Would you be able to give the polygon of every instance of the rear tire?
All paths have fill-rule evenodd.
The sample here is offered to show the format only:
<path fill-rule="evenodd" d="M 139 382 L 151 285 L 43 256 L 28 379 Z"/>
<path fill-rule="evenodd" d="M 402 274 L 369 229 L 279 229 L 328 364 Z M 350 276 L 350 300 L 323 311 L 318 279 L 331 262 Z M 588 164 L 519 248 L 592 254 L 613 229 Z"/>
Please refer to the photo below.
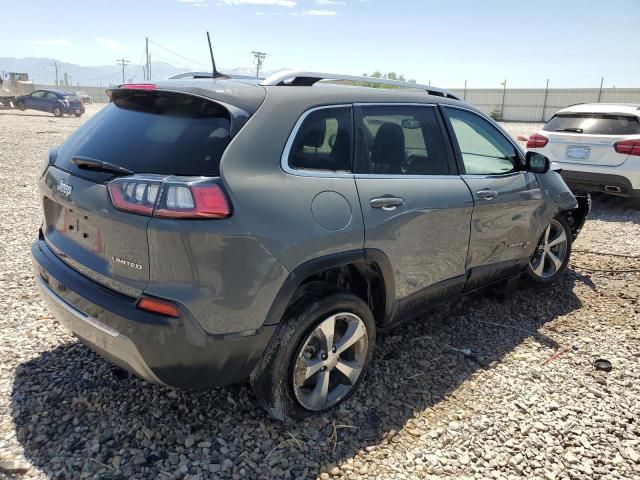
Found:
<path fill-rule="evenodd" d="M 356 391 L 365 376 L 374 351 L 376 334 L 375 322 L 370 309 L 363 300 L 347 291 L 332 288 L 305 294 L 289 307 L 282 320 L 281 326 L 250 378 L 251 384 L 260 403 L 273 418 L 285 422 L 330 410 L 346 400 Z"/>
<path fill-rule="evenodd" d="M 63 116 L 63 112 L 61 108 L 59 106 L 55 106 L 52 111 L 53 115 L 56 117 L 61 117 Z"/>
<path fill-rule="evenodd" d="M 539 284 L 549 284 L 558 281 L 567 269 L 570 258 L 572 245 L 572 232 L 567 222 L 563 216 L 559 214 L 551 220 L 549 224 L 544 231 L 526 269 L 526 273 L 529 280 Z"/>

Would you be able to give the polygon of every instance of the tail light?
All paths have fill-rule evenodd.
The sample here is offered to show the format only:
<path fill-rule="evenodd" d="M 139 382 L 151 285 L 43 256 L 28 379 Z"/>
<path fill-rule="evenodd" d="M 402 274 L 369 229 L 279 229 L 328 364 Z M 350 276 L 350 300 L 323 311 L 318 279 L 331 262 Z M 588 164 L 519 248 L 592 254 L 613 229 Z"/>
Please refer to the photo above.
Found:
<path fill-rule="evenodd" d="M 527 149 L 534 148 L 541 148 L 547 145 L 548 141 L 548 138 L 542 135 L 538 134 L 533 134 L 528 138 L 527 145 L 526 144 Z"/>
<path fill-rule="evenodd" d="M 614 148 L 617 153 L 631 155 L 636 156 L 640 156 L 640 140 L 624 140 L 626 141 L 621 141 L 614 144 Z"/>
<path fill-rule="evenodd" d="M 153 177 L 130 176 L 117 179 L 107 184 L 113 206 L 120 210 L 137 214 L 162 218 L 189 218 L 193 219 L 202 218 L 228 218 L 231 214 L 230 206 L 222 187 L 213 179 L 198 179 L 194 181 L 184 180 L 174 180 L 166 181 Z"/>

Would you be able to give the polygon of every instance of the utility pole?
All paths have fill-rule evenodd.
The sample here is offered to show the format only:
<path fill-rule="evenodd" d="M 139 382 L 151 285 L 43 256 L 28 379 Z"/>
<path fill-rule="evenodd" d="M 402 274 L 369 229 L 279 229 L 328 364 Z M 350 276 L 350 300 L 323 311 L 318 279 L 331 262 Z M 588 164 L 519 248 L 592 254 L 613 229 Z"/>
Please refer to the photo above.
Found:
<path fill-rule="evenodd" d="M 547 79 L 546 84 L 545 93 L 544 98 L 542 111 L 541 122 L 544 122 L 548 95 L 549 87 L 549 79 Z"/>
<path fill-rule="evenodd" d="M 151 81 L 151 54 L 149 53 L 148 73 L 148 80 Z"/>
<path fill-rule="evenodd" d="M 58 71 L 58 65 L 57 61 L 54 61 L 54 64 L 53 64 L 49 66 L 53 66 L 55 69 L 55 75 L 56 77 L 55 84 L 57 87 L 59 82 Z"/>
<path fill-rule="evenodd" d="M 145 79 L 146 81 L 150 81 L 150 77 L 149 56 L 149 41 L 148 37 L 145 37 L 146 42 L 145 47 L 145 57 L 146 61 L 145 74 Z"/>
<path fill-rule="evenodd" d="M 598 95 L 598 99 L 597 103 L 600 103 L 601 99 L 603 86 L 604 78 L 603 76 L 601 79 L 601 81 Z"/>
<path fill-rule="evenodd" d="M 254 56 L 254 62 L 256 65 L 256 77 L 259 77 L 260 71 L 267 53 L 257 51 L 253 51 L 251 52 Z"/>
<path fill-rule="evenodd" d="M 125 81 L 125 69 L 126 65 L 130 63 L 130 61 L 125 59 L 124 57 L 115 61 L 122 66 L 122 82 L 124 85 Z"/>

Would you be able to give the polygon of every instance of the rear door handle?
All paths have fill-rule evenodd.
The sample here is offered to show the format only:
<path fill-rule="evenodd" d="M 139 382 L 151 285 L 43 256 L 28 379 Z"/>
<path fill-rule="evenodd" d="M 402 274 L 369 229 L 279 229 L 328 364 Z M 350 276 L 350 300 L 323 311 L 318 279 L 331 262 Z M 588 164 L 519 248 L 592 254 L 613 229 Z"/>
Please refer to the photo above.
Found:
<path fill-rule="evenodd" d="M 399 206 L 404 205 L 404 201 L 402 198 L 394 197 L 381 197 L 377 198 L 370 199 L 370 206 L 373 208 L 380 208 L 386 211 L 391 211 L 395 210 Z"/>
<path fill-rule="evenodd" d="M 478 198 L 485 200 L 491 200 L 497 197 L 498 196 L 498 192 L 494 190 L 480 190 L 476 192 Z"/>

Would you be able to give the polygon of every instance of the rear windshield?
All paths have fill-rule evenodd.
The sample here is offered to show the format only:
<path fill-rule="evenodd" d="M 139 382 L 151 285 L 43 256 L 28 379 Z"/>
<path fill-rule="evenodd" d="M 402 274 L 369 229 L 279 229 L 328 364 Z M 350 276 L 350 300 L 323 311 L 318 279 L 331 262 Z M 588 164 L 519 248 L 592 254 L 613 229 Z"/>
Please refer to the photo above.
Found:
<path fill-rule="evenodd" d="M 543 128 L 543 130 L 550 131 L 560 131 L 589 134 L 604 135 L 631 135 L 640 133 L 640 124 L 637 117 L 628 115 L 605 114 L 585 113 L 573 113 L 569 114 L 562 114 L 554 116 Z"/>
<path fill-rule="evenodd" d="M 88 157 L 121 166 L 136 173 L 149 173 L 167 175 L 195 175 L 218 176 L 221 157 L 230 139 L 230 116 L 228 111 L 218 103 L 189 95 L 163 92 L 121 91 L 112 93 L 112 102 L 85 123 L 61 146 L 55 163 L 58 167 L 81 176 L 101 181 L 112 176 L 106 173 L 79 169 L 71 162 L 74 156 Z"/>

